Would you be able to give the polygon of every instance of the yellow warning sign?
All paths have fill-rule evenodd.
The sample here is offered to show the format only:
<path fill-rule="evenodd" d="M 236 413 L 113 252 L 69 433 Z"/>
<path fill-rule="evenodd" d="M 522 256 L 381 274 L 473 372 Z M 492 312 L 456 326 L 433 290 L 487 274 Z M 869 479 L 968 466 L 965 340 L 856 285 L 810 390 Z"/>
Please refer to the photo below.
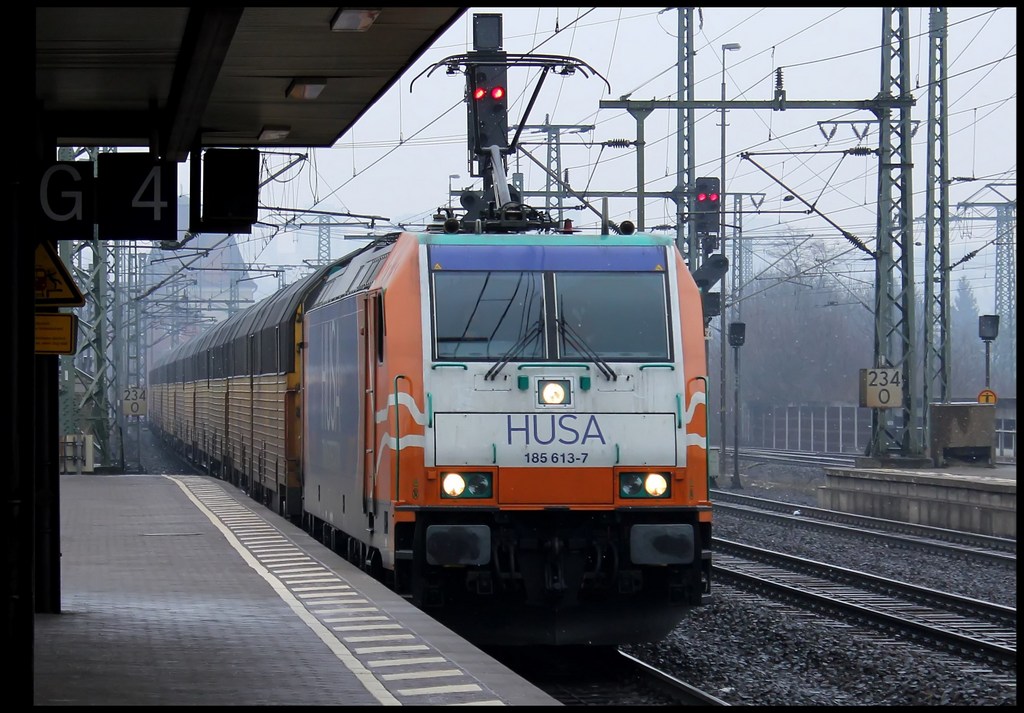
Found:
<path fill-rule="evenodd" d="M 77 350 L 78 316 L 69 313 L 35 314 L 35 354 L 59 354 L 74 355 Z"/>
<path fill-rule="evenodd" d="M 45 241 L 37 245 L 35 257 L 35 305 L 40 306 L 57 306 L 76 307 L 85 305 L 85 299 L 65 265 L 49 242 Z"/>
<path fill-rule="evenodd" d="M 983 404 L 997 404 L 997 395 L 992 389 L 983 389 L 978 396 L 978 403 Z"/>

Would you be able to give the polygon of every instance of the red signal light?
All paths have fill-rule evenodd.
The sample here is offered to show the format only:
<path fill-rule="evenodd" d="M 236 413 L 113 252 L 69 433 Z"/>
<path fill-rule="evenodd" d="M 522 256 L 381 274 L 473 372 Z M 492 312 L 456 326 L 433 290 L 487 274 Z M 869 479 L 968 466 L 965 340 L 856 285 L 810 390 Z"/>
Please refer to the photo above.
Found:
<path fill-rule="evenodd" d="M 505 98 L 505 88 L 497 85 L 489 90 L 484 87 L 478 87 L 474 90 L 473 95 L 474 100 L 478 101 L 483 99 L 489 95 L 493 100 L 501 100 Z"/>
<path fill-rule="evenodd" d="M 693 221 L 696 232 L 707 236 L 719 233 L 720 228 L 718 224 L 719 219 L 721 192 L 720 179 L 713 177 L 698 177 L 695 181 L 694 189 L 695 203 L 693 207 L 694 211 Z"/>

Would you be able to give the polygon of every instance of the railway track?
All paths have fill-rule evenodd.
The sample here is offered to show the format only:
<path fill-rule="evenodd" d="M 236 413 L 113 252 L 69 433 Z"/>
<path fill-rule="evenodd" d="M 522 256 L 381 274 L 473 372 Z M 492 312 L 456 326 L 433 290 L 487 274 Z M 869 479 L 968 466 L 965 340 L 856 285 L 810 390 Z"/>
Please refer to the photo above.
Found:
<path fill-rule="evenodd" d="M 789 503 L 717 489 L 713 489 L 710 494 L 715 508 L 743 517 L 782 522 L 792 526 L 815 529 L 825 529 L 853 537 L 885 540 L 890 545 L 913 549 L 938 551 L 944 554 L 1003 563 L 1009 566 L 1016 566 L 1016 540 L 865 516 Z"/>
<path fill-rule="evenodd" d="M 714 545 L 714 569 L 716 576 L 735 585 L 816 610 L 861 622 L 986 661 L 1008 664 L 1016 661 L 1016 609 L 921 587 L 890 579 L 729 541 L 715 539 Z"/>
<path fill-rule="evenodd" d="M 839 467 L 856 467 L 856 456 L 851 454 L 815 452 L 809 451 L 740 447 L 739 456 L 741 460 L 746 460 L 789 463 L 802 466 Z M 1008 465 L 1017 463 L 1015 458 L 997 458 L 995 463 Z M 722 456 L 730 462 L 735 458 L 736 450 L 725 450 Z"/>
<path fill-rule="evenodd" d="M 499 648 L 488 650 L 490 655 L 565 705 L 580 706 L 658 705 L 721 706 L 730 704 L 715 696 L 621 650 L 611 647 L 569 647 L 543 648 L 532 647 L 528 650 Z"/>
<path fill-rule="evenodd" d="M 626 665 L 631 665 L 635 675 L 640 678 L 644 679 L 646 685 L 654 689 L 659 690 L 676 704 L 681 705 L 731 705 L 699 688 L 695 687 L 624 652 L 618 651 L 619 655 Z"/>
<path fill-rule="evenodd" d="M 801 451 L 749 448 L 741 447 L 739 451 L 739 459 L 746 460 L 787 463 L 804 466 L 839 467 L 855 467 L 855 456 L 851 455 L 822 453 L 809 451 Z M 731 462 L 736 454 L 734 450 L 726 450 L 723 456 Z"/>

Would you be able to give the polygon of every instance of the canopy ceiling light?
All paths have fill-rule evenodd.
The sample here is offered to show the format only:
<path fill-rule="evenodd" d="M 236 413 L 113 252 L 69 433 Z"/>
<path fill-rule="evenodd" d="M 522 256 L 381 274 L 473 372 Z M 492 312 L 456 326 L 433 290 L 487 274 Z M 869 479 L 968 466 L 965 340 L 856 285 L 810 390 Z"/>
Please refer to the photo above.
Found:
<path fill-rule="evenodd" d="M 290 126 L 264 126 L 261 130 L 259 136 L 259 141 L 275 141 L 284 139 L 288 137 L 290 133 Z"/>
<path fill-rule="evenodd" d="M 344 7 L 338 10 L 332 20 L 331 25 L 332 31 L 359 32 L 365 32 L 375 21 L 383 8 L 377 7 L 356 8 Z"/>
<path fill-rule="evenodd" d="M 285 95 L 290 99 L 309 100 L 316 99 L 321 93 L 326 85 L 326 79 L 322 78 L 294 78 L 288 87 Z"/>

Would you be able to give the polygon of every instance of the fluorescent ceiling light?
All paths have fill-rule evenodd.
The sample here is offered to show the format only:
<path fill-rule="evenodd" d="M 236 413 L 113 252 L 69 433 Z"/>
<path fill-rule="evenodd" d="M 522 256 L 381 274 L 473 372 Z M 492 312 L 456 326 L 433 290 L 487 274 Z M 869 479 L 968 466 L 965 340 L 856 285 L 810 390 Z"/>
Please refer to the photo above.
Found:
<path fill-rule="evenodd" d="M 345 7 L 338 10 L 331 22 L 332 31 L 362 32 L 367 30 L 375 21 L 383 8 L 378 7 L 358 8 Z"/>
<path fill-rule="evenodd" d="M 294 78 L 290 84 L 286 92 L 286 96 L 291 99 L 310 100 L 316 99 L 326 86 L 326 79 L 322 78 Z"/>
<path fill-rule="evenodd" d="M 287 138 L 290 133 L 290 126 L 264 126 L 259 135 L 259 141 L 275 141 Z"/>

